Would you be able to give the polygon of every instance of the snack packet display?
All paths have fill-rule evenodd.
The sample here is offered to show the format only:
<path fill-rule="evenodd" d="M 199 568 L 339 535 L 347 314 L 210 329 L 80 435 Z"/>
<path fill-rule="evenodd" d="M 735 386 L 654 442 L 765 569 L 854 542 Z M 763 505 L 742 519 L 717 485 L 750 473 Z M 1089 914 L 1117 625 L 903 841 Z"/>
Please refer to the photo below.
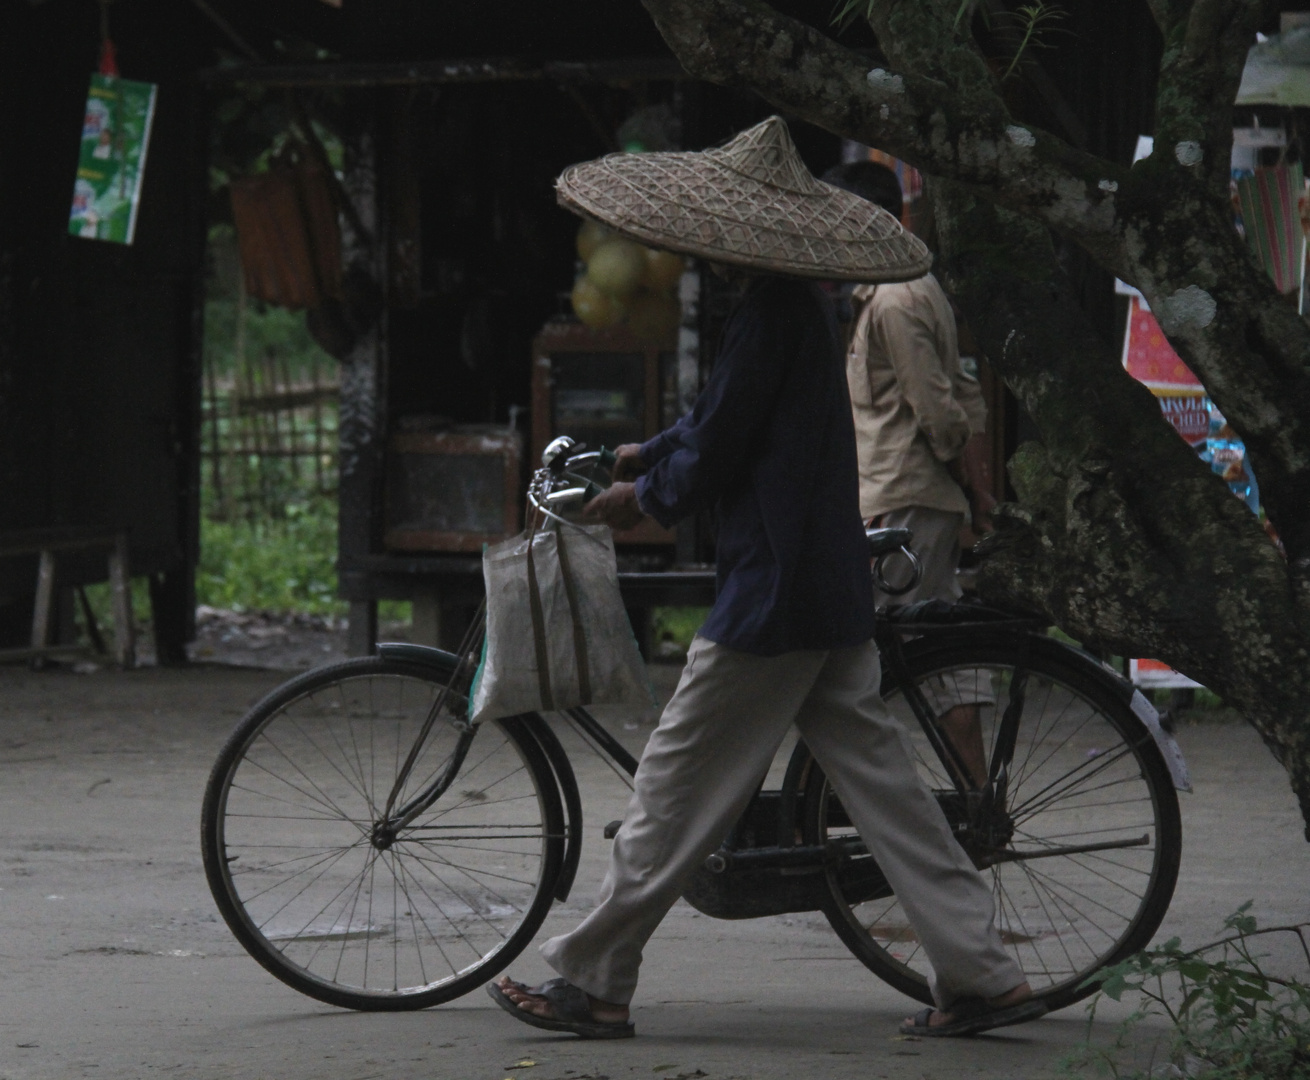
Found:
<path fill-rule="evenodd" d="M 1235 495 L 1242 499 L 1252 512 L 1259 513 L 1259 494 L 1258 485 L 1246 459 L 1245 445 L 1228 424 L 1222 413 L 1210 402 L 1210 425 L 1201 459 L 1210 462 L 1212 470 L 1223 478 Z"/>

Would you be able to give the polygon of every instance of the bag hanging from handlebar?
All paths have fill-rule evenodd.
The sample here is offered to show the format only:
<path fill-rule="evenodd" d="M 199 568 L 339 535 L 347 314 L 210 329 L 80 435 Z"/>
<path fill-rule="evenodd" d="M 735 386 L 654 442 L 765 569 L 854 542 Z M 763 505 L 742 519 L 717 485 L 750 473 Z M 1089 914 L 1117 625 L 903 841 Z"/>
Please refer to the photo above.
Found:
<path fill-rule="evenodd" d="M 487 599 L 487 629 L 482 658 L 473 683 L 471 717 L 473 722 L 537 711 L 561 710 L 586 705 L 627 705 L 647 708 L 655 702 L 619 591 L 615 553 L 609 527 L 570 525 L 560 529 L 530 530 L 487 548 L 482 556 Z"/>

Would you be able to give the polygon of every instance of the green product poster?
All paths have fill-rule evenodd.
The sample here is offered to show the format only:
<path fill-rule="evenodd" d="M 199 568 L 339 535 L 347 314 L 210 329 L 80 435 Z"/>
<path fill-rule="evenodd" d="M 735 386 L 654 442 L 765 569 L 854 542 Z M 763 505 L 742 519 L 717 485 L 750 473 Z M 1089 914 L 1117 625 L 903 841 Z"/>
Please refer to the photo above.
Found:
<path fill-rule="evenodd" d="M 91 77 L 82 134 L 80 154 L 68 231 L 74 236 L 129 244 L 133 242 L 141 186 L 154 112 L 157 86 L 93 73 Z"/>

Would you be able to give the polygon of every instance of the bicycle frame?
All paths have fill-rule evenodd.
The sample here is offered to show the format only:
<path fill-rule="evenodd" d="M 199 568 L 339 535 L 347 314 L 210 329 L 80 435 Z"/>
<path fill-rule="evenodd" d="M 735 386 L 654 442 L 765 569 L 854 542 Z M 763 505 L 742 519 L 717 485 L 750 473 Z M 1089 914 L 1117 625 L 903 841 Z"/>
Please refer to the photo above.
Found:
<path fill-rule="evenodd" d="M 876 638 L 885 661 L 884 688 L 900 690 L 954 787 L 952 795 L 966 810 L 968 832 L 985 835 L 993 810 L 1004 807 L 1006 786 L 1026 687 L 1026 670 L 1015 670 L 989 768 L 988 783 L 981 789 L 972 782 L 959 754 L 929 704 L 910 679 L 903 646 L 908 637 L 945 637 L 954 631 L 974 629 L 978 624 L 899 626 L 881 619 Z M 793 840 L 797 808 L 782 797 L 794 784 L 790 779 L 778 793 L 759 789 L 724 845 L 707 858 L 704 871 L 716 878 L 728 872 L 785 871 L 791 875 L 816 873 L 836 862 L 866 853 L 861 841 L 846 841 L 834 846 L 805 845 Z M 566 899 L 577 863 L 582 818 L 580 794 L 565 752 L 541 718 L 524 718 L 552 762 L 569 814 L 567 869 L 555 895 Z M 380 829 L 393 838 L 407 823 L 435 803 L 449 787 L 476 735 L 475 728 L 465 727 L 447 768 L 400 809 L 388 809 Z M 582 706 L 562 713 L 596 752 L 629 777 L 635 775 L 638 762 L 606 728 Z M 729 905 L 700 896 L 708 914 L 743 918 L 742 904 L 754 906 L 758 915 L 786 910 L 811 910 L 808 893 L 797 897 L 798 885 L 789 883 L 792 898 L 770 907 L 767 898 L 744 899 Z M 1048 647 L 1075 651 L 1036 632 L 1032 620 L 1015 619 L 1006 623 L 986 623 L 991 628 L 1048 643 Z M 413 663 L 437 652 L 422 645 L 379 644 L 380 654 Z M 1050 848 L 1042 856 L 1129 846 L 1145 842 L 1137 840 Z M 984 865 L 1028 857 L 999 848 L 974 852 Z M 744 833 L 759 833 L 766 819 L 765 832 L 775 838 L 775 843 L 751 844 L 741 842 Z M 432 725 L 425 724 L 409 759 L 416 758 Z M 433 720 L 447 699 L 444 694 L 428 719 Z M 447 692 L 464 693 L 468 687 L 451 685 Z M 403 769 L 395 791 L 399 790 L 408 773 Z M 750 887 L 757 892 L 764 886 L 756 879 Z M 465 650 L 464 658 L 477 651 Z"/>
<path fill-rule="evenodd" d="M 250 954 L 282 981 L 320 1000 L 362 1009 L 416 1008 L 448 1001 L 502 968 L 541 926 L 553 900 L 567 900 L 581 861 L 583 806 L 574 768 L 555 728 L 563 721 L 625 781 L 636 775 L 638 761 L 585 707 L 568 709 L 551 722 L 534 712 L 472 726 L 469 696 L 483 645 L 484 619 L 478 616 L 455 655 L 414 644 L 380 644 L 377 659 L 355 659 L 295 678 L 253 706 L 226 744 L 206 786 L 201 838 L 207 878 L 225 920 Z M 1045 634 L 1044 623 L 976 606 L 927 603 L 883 611 L 876 629 L 887 706 L 910 730 L 912 759 L 964 851 L 992 883 L 1003 941 L 1063 1005 L 1091 991 L 1090 975 L 1144 945 L 1164 916 L 1178 873 L 1182 829 L 1174 787 L 1188 787 L 1182 757 L 1141 692 L 1090 656 Z M 704 914 L 727 919 L 819 910 L 859 961 L 889 984 L 927 1003 L 929 974 L 917 949 L 899 949 L 906 916 L 892 885 L 804 742 L 796 743 L 777 791 L 760 784 L 727 837 L 688 877 L 682 895 Z M 570 515 L 567 503 L 590 497 L 587 463 L 605 464 L 599 452 L 578 465 L 570 442 L 533 479 L 535 521 Z M 442 933 L 474 952 L 476 963 L 433 978 L 423 964 L 430 940 L 445 958 Z M 880 530 L 869 534 L 869 555 L 880 559 L 910 542 L 906 530 Z M 369 943 L 376 934 L 390 943 L 393 973 L 369 979 Z M 414 874 L 453 898 L 454 914 L 407 885 Z M 377 870 L 379 895 L 390 894 L 391 922 L 372 916 Z M 290 904 L 302 908 L 285 927 L 277 922 Z M 524 873 L 504 880 L 509 863 L 523 864 Z M 470 874 L 478 895 L 463 895 Z M 304 812 L 288 816 L 288 798 Z"/>
<path fill-rule="evenodd" d="M 1031 618 L 995 613 L 976 622 L 916 623 L 880 617 L 874 637 L 884 661 L 884 686 L 901 692 L 955 791 L 938 793 L 939 800 L 955 799 L 964 810 L 960 827 L 979 866 L 1020 859 L 1075 854 L 1145 844 L 1147 838 L 1055 847 L 1032 853 L 1010 851 L 1006 799 L 1016 742 L 1027 692 L 1028 660 L 1038 643 L 1076 653 L 1087 666 L 1095 663 L 1079 651 L 1053 641 L 1042 632 L 1044 624 Z M 904 646 L 910 638 L 932 638 L 982 628 L 1017 636 L 1019 660 L 1010 681 L 984 784 L 974 779 L 961 753 L 911 675 Z M 817 872 L 839 860 L 866 853 L 861 841 L 843 841 L 839 846 L 807 846 L 794 841 L 795 800 L 780 799 L 799 779 L 790 775 L 782 793 L 758 789 L 739 822 L 720 849 L 706 859 L 705 870 L 714 875 L 737 871 L 786 869 L 791 874 Z M 451 721 L 461 734 L 447 767 L 422 790 L 397 808 L 395 804 L 436 721 L 453 692 L 466 696 L 485 635 L 485 601 L 460 647 L 455 675 L 434 703 L 392 787 L 374 836 L 386 844 L 441 797 L 452 784 L 477 733 L 462 710 Z M 615 458 L 606 451 L 570 454 L 573 442 L 562 438 L 548 447 L 529 487 L 528 503 L 546 518 L 569 524 L 552 509 L 593 497 L 599 490 L 593 479 L 579 471 L 591 465 L 611 469 Z M 558 741 L 540 718 L 525 718 L 551 762 L 569 810 L 570 849 L 561 900 L 566 896 L 579 857 L 576 848 L 581 829 L 581 802 L 571 767 Z M 635 776 L 637 761 L 584 707 L 565 710 L 565 717 L 604 760 L 629 777 Z M 767 831 L 777 842 L 763 845 L 738 841 L 769 814 L 764 804 L 776 800 L 776 826 Z M 424 647 L 381 644 L 378 652 L 420 660 Z M 904 547 L 880 549 L 875 572 L 881 578 L 881 562 L 893 549 L 905 552 L 917 572 L 917 559 Z M 1115 689 L 1127 701 L 1133 687 L 1122 683 Z M 1163 733 L 1145 724 L 1159 742 Z M 1116 678 L 1096 667 L 1101 678 Z"/>

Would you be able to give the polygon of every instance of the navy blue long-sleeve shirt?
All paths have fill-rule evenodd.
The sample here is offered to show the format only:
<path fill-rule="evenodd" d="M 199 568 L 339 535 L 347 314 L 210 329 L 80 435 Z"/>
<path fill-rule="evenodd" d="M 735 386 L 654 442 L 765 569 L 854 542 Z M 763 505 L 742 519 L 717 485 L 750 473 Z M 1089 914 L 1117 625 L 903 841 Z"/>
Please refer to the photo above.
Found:
<path fill-rule="evenodd" d="M 649 469 L 635 484 L 641 510 L 667 527 L 700 509 L 717 508 L 717 599 L 700 635 L 728 647 L 768 657 L 799 649 L 829 649 L 856 645 L 874 634 L 874 605 L 866 543 L 859 511 L 855 440 L 840 338 L 829 300 L 815 284 L 790 279 L 762 278 L 753 283 L 726 326 L 721 351 L 709 381 L 688 415 L 641 446 L 641 458 Z"/>

